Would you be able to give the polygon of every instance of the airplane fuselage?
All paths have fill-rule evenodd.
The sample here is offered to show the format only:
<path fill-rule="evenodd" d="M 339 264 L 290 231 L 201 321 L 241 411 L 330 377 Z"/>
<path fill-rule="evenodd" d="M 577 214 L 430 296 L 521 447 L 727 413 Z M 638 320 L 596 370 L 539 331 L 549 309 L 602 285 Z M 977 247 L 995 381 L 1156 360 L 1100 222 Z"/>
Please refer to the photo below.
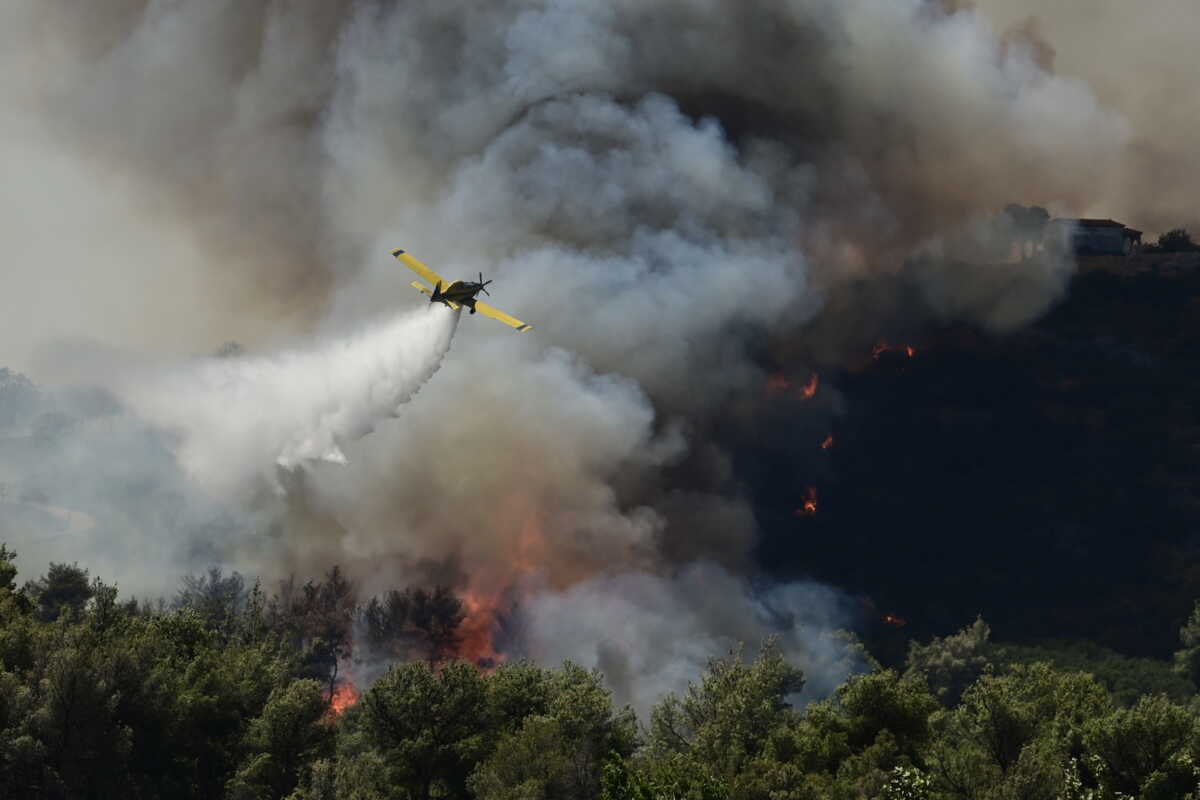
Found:
<path fill-rule="evenodd" d="M 451 283 L 444 289 L 438 286 L 430 297 L 430 302 L 440 302 L 452 308 L 452 303 L 468 307 L 471 314 L 475 313 L 475 304 L 476 296 L 483 287 L 483 283 L 457 280 Z"/>

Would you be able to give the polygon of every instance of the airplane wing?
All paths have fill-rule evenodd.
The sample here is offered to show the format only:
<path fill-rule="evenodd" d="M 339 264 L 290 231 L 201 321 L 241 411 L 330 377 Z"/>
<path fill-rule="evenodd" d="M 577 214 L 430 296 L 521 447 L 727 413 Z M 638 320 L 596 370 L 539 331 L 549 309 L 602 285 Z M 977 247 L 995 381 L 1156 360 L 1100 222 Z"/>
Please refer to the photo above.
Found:
<path fill-rule="evenodd" d="M 410 285 L 427 296 L 432 296 L 433 292 L 430 288 L 418 281 L 412 281 Z M 457 310 L 461 307 L 459 304 L 444 298 L 439 298 L 440 302 L 444 302 L 453 310 Z"/>
<path fill-rule="evenodd" d="M 514 328 L 519 332 L 526 332 L 532 330 L 533 326 L 525 323 L 500 310 L 481 301 L 476 301 L 474 305 L 475 310 L 480 313 L 504 323 Z"/>
<path fill-rule="evenodd" d="M 415 272 L 422 278 L 433 286 L 438 288 L 439 284 L 448 286 L 450 283 L 443 278 L 426 265 L 413 257 L 400 248 L 392 252 L 392 255 L 403 263 Z"/>

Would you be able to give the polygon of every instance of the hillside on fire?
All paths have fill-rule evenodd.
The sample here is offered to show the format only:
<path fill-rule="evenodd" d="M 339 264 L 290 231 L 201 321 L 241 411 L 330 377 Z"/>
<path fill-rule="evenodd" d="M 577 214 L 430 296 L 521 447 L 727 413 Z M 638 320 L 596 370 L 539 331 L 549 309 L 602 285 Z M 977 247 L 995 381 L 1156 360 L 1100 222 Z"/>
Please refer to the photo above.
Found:
<path fill-rule="evenodd" d="M 753 480 L 763 524 L 762 557 L 786 581 L 790 564 L 856 594 L 849 633 L 835 634 L 848 678 L 816 697 L 803 694 L 810 676 L 769 636 L 705 655 L 710 661 L 682 690 L 665 692 L 634 709 L 613 697 L 611 675 L 576 664 L 539 665 L 520 654 L 522 610 L 444 585 L 396 586 L 373 593 L 335 567 L 317 576 L 262 583 L 216 569 L 182 578 L 171 594 L 156 598 L 129 597 L 78 565 L 56 561 L 38 578 L 19 582 L 12 549 L 0 550 L 1 783 L 6 797 L 575 798 L 884 797 L 1184 797 L 1198 786 L 1200 623 L 1194 549 L 1181 534 L 1196 522 L 1189 454 L 1197 424 L 1200 275 L 1120 274 L 1091 270 L 1044 319 L 1017 333 L 996 337 L 960 326 L 929 326 L 874 344 L 857 365 L 795 379 L 776 374 L 762 386 L 767 439 L 747 442 L 736 458 L 768 473 Z M 27 435 L 4 441 L 0 463 L 33 447 L 64 448 L 87 422 L 76 397 L 74 416 L 39 410 L 46 398 L 31 381 L 6 371 L 0 393 L 10 418 L 34 418 Z M 0 530 L 15 535 L 54 508 L 43 493 L 8 482 Z M 845 409 L 827 431 L 791 419 L 835 391 Z M 804 447 L 827 463 L 803 482 L 785 476 L 788 454 Z M 61 514 L 56 523 L 66 559 L 79 538 Z M 94 534 L 112 510 L 93 503 L 86 517 Z"/>

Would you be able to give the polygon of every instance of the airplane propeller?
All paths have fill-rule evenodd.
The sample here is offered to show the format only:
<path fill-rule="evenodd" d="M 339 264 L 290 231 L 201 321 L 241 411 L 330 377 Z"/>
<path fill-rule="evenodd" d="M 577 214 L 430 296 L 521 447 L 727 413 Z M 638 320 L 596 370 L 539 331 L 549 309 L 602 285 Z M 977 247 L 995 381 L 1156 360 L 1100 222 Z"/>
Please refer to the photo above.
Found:
<path fill-rule="evenodd" d="M 479 280 L 480 288 L 484 294 L 490 296 L 490 293 L 486 290 L 486 286 L 494 281 L 491 280 L 485 281 L 483 280 L 482 271 L 479 274 Z"/>

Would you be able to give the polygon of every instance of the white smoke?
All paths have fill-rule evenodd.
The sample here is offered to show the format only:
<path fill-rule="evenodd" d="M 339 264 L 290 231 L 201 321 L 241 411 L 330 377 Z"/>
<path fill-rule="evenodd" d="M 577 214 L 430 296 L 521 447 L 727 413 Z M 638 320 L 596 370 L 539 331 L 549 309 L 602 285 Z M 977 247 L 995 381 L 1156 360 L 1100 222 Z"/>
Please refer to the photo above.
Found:
<path fill-rule="evenodd" d="M 291 470 L 316 460 L 345 464 L 344 446 L 372 432 L 380 423 L 398 415 L 400 409 L 438 369 L 451 344 L 460 313 L 434 303 L 304 350 L 296 349 L 269 356 L 218 357 L 189 362 L 166 369 L 144 368 L 120 371 L 110 389 L 145 420 L 169 432 L 175 440 L 180 463 L 187 474 L 216 497 L 228 502 L 248 498 L 264 483 L 282 493 L 275 469 Z"/>
<path fill-rule="evenodd" d="M 665 693 L 679 690 L 698 677 L 710 661 L 745 647 L 748 655 L 770 638 L 775 640 L 787 658 L 806 672 L 806 684 L 799 700 L 826 698 L 850 673 L 866 667 L 846 651 L 844 643 L 827 634 L 846 623 L 839 593 L 823 585 L 801 582 L 778 586 L 756 594 L 744 582 L 712 564 L 695 563 L 672 577 L 626 572 L 597 576 L 561 592 L 532 593 L 518 611 L 518 627 L 526 655 L 551 665 L 569 658 L 601 669 L 617 695 L 644 715 Z"/>

